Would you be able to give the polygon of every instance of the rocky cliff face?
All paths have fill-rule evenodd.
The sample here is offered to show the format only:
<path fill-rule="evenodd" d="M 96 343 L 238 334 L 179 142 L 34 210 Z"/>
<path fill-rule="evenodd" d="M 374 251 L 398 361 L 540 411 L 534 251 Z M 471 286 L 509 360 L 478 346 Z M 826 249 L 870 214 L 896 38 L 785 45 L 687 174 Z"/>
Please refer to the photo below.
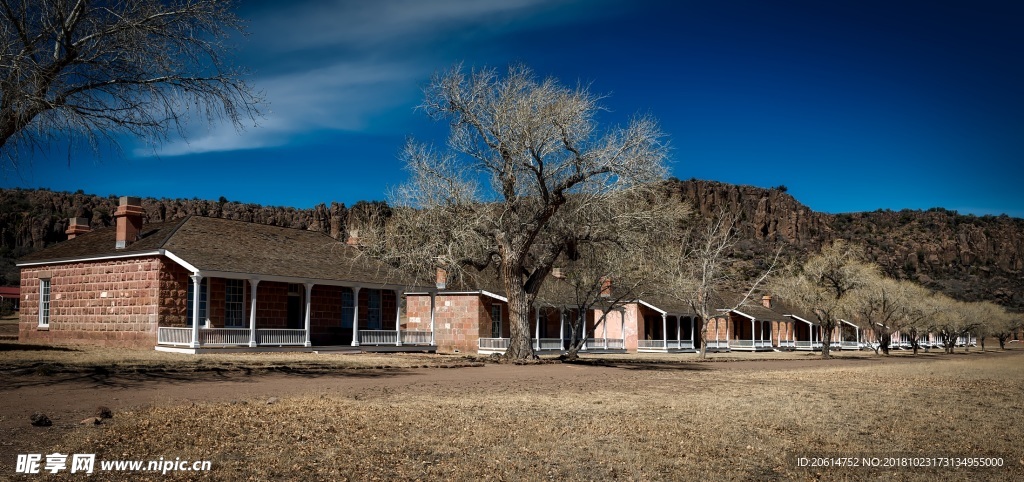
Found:
<path fill-rule="evenodd" d="M 864 245 L 868 253 L 892 277 L 917 280 L 927 286 L 966 300 L 989 299 L 1019 310 L 1024 309 L 1024 219 L 1001 216 L 966 216 L 939 208 L 923 211 L 882 211 L 833 215 L 811 211 L 780 188 L 768 189 L 697 180 L 683 181 L 673 180 L 666 183 L 667 190 L 693 205 L 696 214 L 710 217 L 723 210 L 738 216 L 741 239 L 736 246 L 736 255 L 749 259 L 772 252 L 775 246 L 783 245 L 786 258 L 797 260 L 834 239 L 845 239 Z M 75 193 L 15 189 L 0 191 L 0 268 L 4 284 L 18 284 L 18 273 L 13 259 L 64 239 L 69 217 L 88 217 L 94 229 L 111 225 L 118 198 Z M 349 224 L 358 224 L 360 202 L 352 208 L 334 202 L 309 209 L 274 207 L 220 201 L 143 198 L 148 222 L 158 222 L 196 215 L 219 217 L 322 232 L 336 239 L 345 239 Z"/>

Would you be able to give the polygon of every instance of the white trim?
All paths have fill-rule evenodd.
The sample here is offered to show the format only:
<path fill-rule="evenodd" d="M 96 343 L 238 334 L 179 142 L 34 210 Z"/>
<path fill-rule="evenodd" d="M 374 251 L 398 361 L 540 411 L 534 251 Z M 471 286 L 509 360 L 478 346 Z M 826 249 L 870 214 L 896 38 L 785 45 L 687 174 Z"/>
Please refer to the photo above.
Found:
<path fill-rule="evenodd" d="M 485 290 L 479 290 L 477 291 L 436 291 L 434 296 L 445 296 L 468 295 L 483 295 L 503 302 L 508 303 L 508 298 L 496 294 Z M 421 292 L 413 291 L 403 293 L 407 296 L 428 295 L 432 292 Z"/>
<path fill-rule="evenodd" d="M 91 261 L 97 261 L 117 259 L 156 256 L 164 255 L 163 250 L 153 250 L 134 253 L 117 254 L 75 258 L 65 258 L 41 261 L 33 261 L 17 263 L 15 266 L 20 267 L 39 266 L 57 264 L 64 264 L 72 262 Z"/>
<path fill-rule="evenodd" d="M 37 309 L 38 313 L 37 328 L 49 328 L 51 324 L 52 311 L 52 303 L 53 299 L 51 278 L 39 278 L 39 297 Z M 44 302 L 43 289 L 45 283 L 45 298 L 45 311 L 43 306 Z M 44 324 L 44 317 L 46 322 Z"/>
<path fill-rule="evenodd" d="M 654 310 L 663 315 L 666 315 L 668 312 L 640 299 L 639 298 L 636 302 L 636 303 L 641 304 L 648 307 L 649 308 Z"/>
<path fill-rule="evenodd" d="M 850 326 L 857 328 L 859 328 L 858 325 L 855 324 L 844 319 L 840 319 L 838 320 L 842 323 L 845 323 Z"/>
<path fill-rule="evenodd" d="M 485 290 L 480 290 L 480 294 L 496 299 L 503 302 L 508 303 L 508 298 L 490 292 Z"/>
<path fill-rule="evenodd" d="M 787 314 L 783 316 L 786 316 L 804 322 L 810 325 L 815 326 L 818 324 L 802 318 L 796 315 L 791 314 Z"/>
<path fill-rule="evenodd" d="M 728 312 L 734 312 L 743 316 L 751 320 L 758 320 L 754 317 L 746 314 L 738 310 L 733 309 L 731 310 L 725 310 Z"/>
<path fill-rule="evenodd" d="M 199 272 L 200 270 L 176 255 L 169 251 L 162 249 L 161 248 L 160 252 L 165 256 L 181 266 L 187 270 L 191 272 Z"/>

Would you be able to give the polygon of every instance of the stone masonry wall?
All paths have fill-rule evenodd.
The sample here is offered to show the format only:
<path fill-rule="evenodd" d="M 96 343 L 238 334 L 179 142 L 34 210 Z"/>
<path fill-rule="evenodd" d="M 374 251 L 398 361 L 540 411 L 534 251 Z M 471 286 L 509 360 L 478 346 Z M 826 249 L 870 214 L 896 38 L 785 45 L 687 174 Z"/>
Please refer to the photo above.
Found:
<path fill-rule="evenodd" d="M 161 300 L 163 284 L 162 275 L 172 263 L 158 257 L 148 257 L 23 268 L 21 274 L 22 306 L 19 323 L 19 341 L 31 343 L 85 343 L 109 346 L 153 347 L 156 343 L 156 333 L 161 310 Z M 39 290 L 41 277 L 50 280 L 50 322 L 47 328 L 39 327 Z"/>

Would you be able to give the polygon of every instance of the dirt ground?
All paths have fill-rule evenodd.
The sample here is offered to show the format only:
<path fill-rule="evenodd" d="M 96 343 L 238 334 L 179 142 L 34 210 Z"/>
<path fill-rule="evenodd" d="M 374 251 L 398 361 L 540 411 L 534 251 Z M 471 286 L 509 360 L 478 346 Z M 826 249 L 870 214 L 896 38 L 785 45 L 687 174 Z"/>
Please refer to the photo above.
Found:
<path fill-rule="evenodd" d="M 245 401 L 260 403 L 271 398 L 306 397 L 343 397 L 357 400 L 378 397 L 382 394 L 401 394 L 442 398 L 464 393 L 492 393 L 506 387 L 530 387 L 529 393 L 545 396 L 581 392 L 597 387 L 634 391 L 640 382 L 653 383 L 689 372 L 699 372 L 704 376 L 742 376 L 749 372 L 766 381 L 809 370 L 861 368 L 903 364 L 927 374 L 932 366 L 939 371 L 948 361 L 979 357 L 1010 357 L 1024 364 L 1024 349 L 984 354 L 879 357 L 859 356 L 827 360 L 808 357 L 777 360 L 751 359 L 727 362 L 681 362 L 675 357 L 671 364 L 655 358 L 607 357 L 584 364 L 555 363 L 523 366 L 487 363 L 482 366 L 455 368 L 403 368 L 340 370 L 335 373 L 297 370 L 291 373 L 248 373 L 244 371 L 216 371 L 192 373 L 163 373 L 97 372 L 39 373 L 11 370 L 0 371 L 0 465 L 0 479 L 11 473 L 17 454 L 42 452 L 60 444 L 68 436 L 88 430 L 103 429 L 80 425 L 80 421 L 94 415 L 98 406 L 110 407 L 116 419 L 119 413 L 150 408 Z M 29 426 L 29 416 L 35 412 L 44 412 L 54 424 L 45 428 Z"/>

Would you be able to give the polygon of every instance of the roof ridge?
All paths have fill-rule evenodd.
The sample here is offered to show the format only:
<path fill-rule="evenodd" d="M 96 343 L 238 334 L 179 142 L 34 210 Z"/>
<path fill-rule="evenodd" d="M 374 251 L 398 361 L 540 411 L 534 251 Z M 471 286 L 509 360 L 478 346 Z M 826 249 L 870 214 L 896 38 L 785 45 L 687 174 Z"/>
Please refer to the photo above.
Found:
<path fill-rule="evenodd" d="M 167 243 L 187 221 L 191 219 L 193 215 L 189 214 L 182 218 L 174 228 L 158 243 L 157 248 L 162 249 Z"/>

